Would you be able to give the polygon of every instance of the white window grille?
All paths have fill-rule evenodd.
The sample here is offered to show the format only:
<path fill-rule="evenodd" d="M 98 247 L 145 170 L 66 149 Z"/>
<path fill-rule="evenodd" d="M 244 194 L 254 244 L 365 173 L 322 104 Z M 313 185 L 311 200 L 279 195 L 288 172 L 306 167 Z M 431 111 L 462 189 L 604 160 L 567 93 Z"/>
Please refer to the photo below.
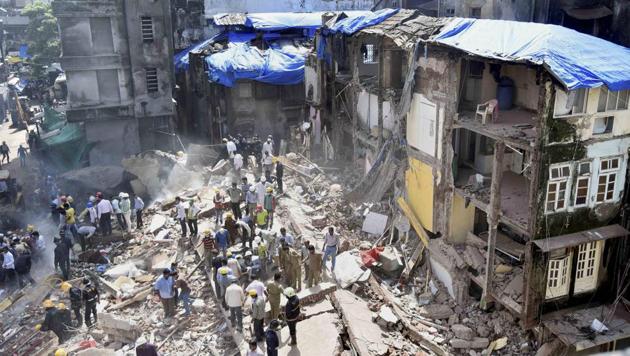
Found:
<path fill-rule="evenodd" d="M 366 44 L 364 45 L 363 58 L 363 63 L 366 64 L 373 64 L 378 63 L 378 54 L 376 50 L 376 45 L 374 44 Z"/>
<path fill-rule="evenodd" d="M 600 165 L 600 173 L 598 179 L 598 187 L 596 199 L 596 202 L 603 202 L 612 201 L 614 198 L 614 194 L 618 171 L 619 171 L 619 158 L 610 158 L 601 160 Z"/>
<path fill-rule="evenodd" d="M 153 22 L 151 17 L 146 16 L 142 16 L 144 17 L 141 17 L 141 30 L 142 38 L 143 42 L 153 42 L 154 38 Z"/>
<path fill-rule="evenodd" d="M 546 299 L 551 299 L 567 295 L 569 290 L 569 285 L 571 265 L 571 254 L 565 256 L 550 259 L 548 265 L 547 283 L 546 294 Z"/>
<path fill-rule="evenodd" d="M 568 164 L 563 164 L 550 167 L 550 176 L 547 188 L 546 205 L 546 211 L 551 212 L 560 211 L 566 209 L 567 203 L 566 204 L 569 178 L 571 175 L 571 166 Z"/>

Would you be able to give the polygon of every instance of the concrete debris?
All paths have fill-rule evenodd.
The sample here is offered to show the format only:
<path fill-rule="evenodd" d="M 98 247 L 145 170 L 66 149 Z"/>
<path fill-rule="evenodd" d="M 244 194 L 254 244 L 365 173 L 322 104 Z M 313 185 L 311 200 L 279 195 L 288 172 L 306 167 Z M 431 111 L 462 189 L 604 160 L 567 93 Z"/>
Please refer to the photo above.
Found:
<path fill-rule="evenodd" d="M 73 192 L 74 196 L 88 196 L 94 194 L 94 192 L 101 191 L 106 197 L 117 196 L 120 192 L 129 191 L 130 187 L 128 183 L 130 179 L 126 174 L 125 169 L 119 166 L 92 166 L 84 168 L 68 171 L 58 176 L 58 182 L 59 188 L 63 191 Z"/>
<path fill-rule="evenodd" d="M 474 336 L 475 336 L 472 329 L 464 325 L 460 324 L 456 324 L 451 327 L 451 331 L 454 333 L 455 337 L 460 339 L 467 340 L 473 340 Z"/>
<path fill-rule="evenodd" d="M 447 305 L 439 304 L 432 304 L 424 306 L 419 308 L 419 315 L 427 318 L 436 320 L 441 319 L 447 319 L 454 314 L 453 310 Z"/>
<path fill-rule="evenodd" d="M 403 268 L 403 264 L 402 259 L 395 247 L 390 246 L 386 246 L 379 256 L 379 262 L 383 265 L 379 266 L 385 271 L 391 273 L 399 270 Z"/>
<path fill-rule="evenodd" d="M 126 343 L 132 343 L 140 336 L 141 332 L 135 321 L 131 320 L 124 320 L 119 318 L 112 314 L 106 313 L 100 313 L 99 318 L 100 328 L 106 333 L 111 340 Z"/>
<path fill-rule="evenodd" d="M 379 324 L 385 324 L 380 326 L 390 327 L 390 328 L 394 326 L 399 321 L 398 317 L 394 314 L 391 308 L 385 305 L 383 305 L 380 309 L 378 316 Z"/>
<path fill-rule="evenodd" d="M 147 229 L 147 232 L 154 234 L 155 234 L 164 227 L 168 219 L 164 216 L 159 214 L 155 214 L 151 219 L 151 221 Z"/>
<path fill-rule="evenodd" d="M 459 339 L 455 338 L 450 340 L 450 344 L 453 348 L 458 349 L 485 349 L 490 343 L 488 339 L 484 338 L 477 337 L 472 340 L 467 340 Z"/>
<path fill-rule="evenodd" d="M 336 257 L 335 278 L 341 288 L 346 288 L 354 283 L 358 281 L 366 281 L 369 277 L 372 271 L 368 269 L 363 270 L 361 259 L 348 251 L 340 254 Z"/>

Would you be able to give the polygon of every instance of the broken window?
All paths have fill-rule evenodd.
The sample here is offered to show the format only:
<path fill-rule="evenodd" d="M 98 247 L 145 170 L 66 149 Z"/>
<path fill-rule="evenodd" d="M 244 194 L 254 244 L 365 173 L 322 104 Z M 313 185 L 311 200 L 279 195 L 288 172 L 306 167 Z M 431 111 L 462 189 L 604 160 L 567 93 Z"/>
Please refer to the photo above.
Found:
<path fill-rule="evenodd" d="M 568 93 L 560 88 L 557 88 L 555 96 L 554 113 L 554 117 L 573 115 L 582 114 L 586 112 L 588 93 L 588 89 L 584 88 L 569 91 Z"/>
<path fill-rule="evenodd" d="M 598 188 L 596 200 L 598 202 L 603 202 L 610 201 L 614 199 L 614 193 L 616 180 L 619 168 L 619 158 L 610 158 L 601 160 L 600 167 L 600 173 L 598 179 Z"/>
<path fill-rule="evenodd" d="M 378 63 L 378 52 L 375 44 L 363 44 L 361 47 L 361 51 L 363 59 L 363 63 L 366 64 L 373 64 Z"/>
<path fill-rule="evenodd" d="M 576 183 L 575 197 L 574 206 L 578 207 L 587 205 L 588 201 L 590 180 L 590 162 L 582 162 L 578 164 L 578 177 Z"/>
<path fill-rule="evenodd" d="M 146 88 L 148 93 L 154 93 L 158 92 L 159 88 L 158 82 L 157 69 L 155 68 L 147 68 L 145 69 L 146 81 Z"/>
<path fill-rule="evenodd" d="M 597 279 L 604 241 L 594 241 L 585 244 L 579 245 L 578 250 L 576 272 L 576 277 L 574 289 L 574 294 L 591 291 L 597 287 Z"/>
<path fill-rule="evenodd" d="M 566 208 L 567 191 L 568 181 L 571 174 L 571 169 L 569 164 L 564 164 L 550 167 L 550 178 L 548 183 L 546 201 L 546 211 L 551 212 L 563 210 Z"/>
<path fill-rule="evenodd" d="M 616 91 L 610 91 L 604 86 L 600 87 L 600 92 L 597 111 L 602 112 L 618 110 L 624 110 L 628 109 L 628 105 L 630 90 Z"/>
<path fill-rule="evenodd" d="M 594 119 L 593 126 L 593 134 L 602 134 L 611 133 L 613 128 L 614 118 L 613 116 L 610 116 L 606 117 L 598 117 Z"/>
<path fill-rule="evenodd" d="M 551 256 L 548 265 L 546 299 L 551 299 L 567 295 L 569 290 L 569 285 L 571 265 L 571 261 L 572 253 L 566 254 L 566 250 L 562 250 L 555 256 Z"/>
<path fill-rule="evenodd" d="M 142 38 L 143 42 L 148 43 L 153 42 L 154 38 L 154 34 L 152 18 L 147 16 L 143 16 L 142 18 L 141 16 L 141 30 Z"/>

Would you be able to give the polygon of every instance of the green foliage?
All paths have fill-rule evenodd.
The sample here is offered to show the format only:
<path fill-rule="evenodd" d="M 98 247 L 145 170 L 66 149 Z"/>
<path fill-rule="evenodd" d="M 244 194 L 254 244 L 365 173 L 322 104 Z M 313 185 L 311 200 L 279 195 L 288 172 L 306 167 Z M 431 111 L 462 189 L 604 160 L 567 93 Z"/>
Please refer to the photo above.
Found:
<path fill-rule="evenodd" d="M 27 29 L 27 42 L 29 46 L 29 53 L 32 57 L 32 61 L 34 69 L 34 75 L 41 74 L 42 67 L 58 60 L 60 53 L 60 44 L 57 21 L 56 17 L 53 14 L 51 5 L 36 0 L 35 2 L 24 7 L 22 14 L 30 19 Z"/>

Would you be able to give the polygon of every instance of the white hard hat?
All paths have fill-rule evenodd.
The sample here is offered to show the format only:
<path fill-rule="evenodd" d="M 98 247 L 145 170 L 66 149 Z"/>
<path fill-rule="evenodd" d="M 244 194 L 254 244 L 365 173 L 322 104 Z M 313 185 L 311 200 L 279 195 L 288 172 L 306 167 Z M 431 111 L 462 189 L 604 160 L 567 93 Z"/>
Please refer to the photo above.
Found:
<path fill-rule="evenodd" d="M 260 180 L 262 182 L 266 182 L 266 177 L 264 176 L 262 176 Z"/>
<path fill-rule="evenodd" d="M 252 192 L 255 192 L 255 188 L 256 187 L 252 186 L 248 189 Z"/>

